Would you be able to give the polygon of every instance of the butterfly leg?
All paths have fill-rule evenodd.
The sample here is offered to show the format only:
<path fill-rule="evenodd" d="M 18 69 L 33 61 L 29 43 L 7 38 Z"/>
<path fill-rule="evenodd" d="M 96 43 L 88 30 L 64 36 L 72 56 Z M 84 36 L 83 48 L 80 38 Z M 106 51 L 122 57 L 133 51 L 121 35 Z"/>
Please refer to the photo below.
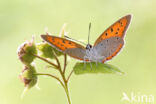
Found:
<path fill-rule="evenodd" d="M 92 71 L 92 65 L 90 61 L 90 66 Z"/>
<path fill-rule="evenodd" d="M 92 62 L 90 57 L 88 58 L 90 65 L 90 66 L 92 70 L 92 66 L 91 62 Z"/>
<path fill-rule="evenodd" d="M 96 61 L 96 66 L 97 68 L 98 61 Z"/>
<path fill-rule="evenodd" d="M 100 57 L 98 62 L 101 63 L 103 63 L 103 59 L 104 61 L 106 57 L 105 56 L 101 56 L 103 57 Z"/>
<path fill-rule="evenodd" d="M 85 59 L 86 61 L 87 59 L 90 64 L 92 70 L 92 65 L 90 60 L 91 59 L 86 56 L 84 56 L 84 62 L 85 68 L 86 66 L 86 62 Z"/>
<path fill-rule="evenodd" d="M 84 64 L 84 70 L 86 67 L 86 61 L 87 57 L 85 55 L 83 60 Z"/>

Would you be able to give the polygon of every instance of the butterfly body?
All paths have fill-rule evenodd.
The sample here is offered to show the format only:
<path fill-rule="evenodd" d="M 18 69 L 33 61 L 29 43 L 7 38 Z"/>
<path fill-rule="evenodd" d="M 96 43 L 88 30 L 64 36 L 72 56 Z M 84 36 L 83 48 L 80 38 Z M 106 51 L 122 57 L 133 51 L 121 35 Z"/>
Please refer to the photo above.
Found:
<path fill-rule="evenodd" d="M 131 15 L 126 15 L 128 16 L 123 17 L 116 22 L 103 32 L 100 36 L 95 42 L 93 46 L 89 44 L 85 45 L 87 46 L 85 47 L 73 41 L 67 39 L 54 36 L 48 35 L 41 35 L 42 39 L 52 46 L 60 51 L 65 52 L 63 53 L 67 54 L 72 57 L 83 61 L 94 62 L 98 62 L 103 63 L 108 60 L 112 59 L 120 51 L 124 44 L 124 36 L 125 34 L 131 19 Z"/>
<path fill-rule="evenodd" d="M 102 63 L 102 61 L 105 57 L 106 56 L 101 56 L 98 52 L 95 47 L 93 47 L 89 49 L 86 49 L 86 53 L 84 57 L 84 61 L 94 62 L 98 62 Z"/>

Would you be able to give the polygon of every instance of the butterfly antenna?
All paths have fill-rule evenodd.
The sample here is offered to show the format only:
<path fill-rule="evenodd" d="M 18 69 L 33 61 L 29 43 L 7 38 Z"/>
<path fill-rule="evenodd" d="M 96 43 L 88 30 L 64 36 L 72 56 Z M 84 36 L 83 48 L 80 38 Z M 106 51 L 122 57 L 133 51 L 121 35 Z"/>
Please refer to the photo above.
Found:
<path fill-rule="evenodd" d="M 72 40 L 76 41 L 85 45 L 87 45 L 87 44 L 81 41 L 71 38 L 67 36 L 64 36 L 64 37 L 69 39 Z"/>
<path fill-rule="evenodd" d="M 89 43 L 90 35 L 91 23 L 89 23 L 89 27 L 88 36 L 88 45 Z"/>

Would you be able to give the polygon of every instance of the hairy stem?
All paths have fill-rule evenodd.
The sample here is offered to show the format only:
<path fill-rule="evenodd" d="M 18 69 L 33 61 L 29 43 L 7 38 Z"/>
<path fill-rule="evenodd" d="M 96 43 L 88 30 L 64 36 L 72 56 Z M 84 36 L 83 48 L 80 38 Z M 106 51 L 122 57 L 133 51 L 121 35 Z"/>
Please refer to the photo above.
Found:
<path fill-rule="evenodd" d="M 70 104 L 71 104 L 69 93 L 68 86 L 68 82 L 66 78 L 65 77 L 65 73 L 66 67 L 67 57 L 65 53 L 64 56 L 64 68 L 62 71 L 61 66 L 59 60 L 57 57 L 55 52 L 53 51 L 52 51 L 56 60 L 56 61 L 58 65 L 58 69 L 60 73 L 64 83 L 65 88 L 64 86 L 64 88 L 67 96 L 68 102 Z"/>
<path fill-rule="evenodd" d="M 64 67 L 63 72 L 64 74 L 66 69 L 67 63 L 67 56 L 68 55 L 64 54 Z"/>
<path fill-rule="evenodd" d="M 67 96 L 68 102 L 70 104 L 71 104 L 71 102 L 69 94 L 68 85 L 66 83 L 65 87 L 65 91 Z"/>
<path fill-rule="evenodd" d="M 40 75 L 49 76 L 59 81 L 63 88 L 67 88 L 66 87 L 61 80 L 57 77 L 53 75 L 46 73 L 36 73 L 36 75 Z"/>
<path fill-rule="evenodd" d="M 69 75 L 67 79 L 67 83 L 68 82 L 74 70 L 72 70 Z"/>
<path fill-rule="evenodd" d="M 58 65 L 55 64 L 45 58 L 41 57 L 37 55 L 33 54 L 34 56 L 50 64 L 56 68 L 57 69 L 58 69 Z"/>
<path fill-rule="evenodd" d="M 34 54 L 33 55 L 38 58 L 50 64 L 56 68 L 60 73 L 62 78 L 62 81 L 57 77 L 53 75 L 45 73 L 38 73 L 35 75 L 44 75 L 49 76 L 55 79 L 60 82 L 60 83 L 64 89 L 67 96 L 68 102 L 70 104 L 71 104 L 71 100 L 70 99 L 68 85 L 68 81 L 73 71 L 72 70 L 67 79 L 65 77 L 65 73 L 67 62 L 67 56 L 68 55 L 64 54 L 64 65 L 63 70 L 62 70 L 59 59 L 57 57 L 55 52 L 53 50 L 52 52 L 57 63 L 57 65 L 48 60 L 47 59 Z"/>

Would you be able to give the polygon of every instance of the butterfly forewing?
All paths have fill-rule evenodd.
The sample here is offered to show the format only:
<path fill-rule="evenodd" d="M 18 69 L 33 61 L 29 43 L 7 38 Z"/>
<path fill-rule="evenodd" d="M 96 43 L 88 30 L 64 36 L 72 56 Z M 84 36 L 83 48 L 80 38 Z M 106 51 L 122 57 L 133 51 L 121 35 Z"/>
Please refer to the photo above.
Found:
<path fill-rule="evenodd" d="M 130 23 L 131 17 L 131 15 L 126 15 L 128 16 L 125 16 L 120 19 L 103 32 L 101 35 L 96 41 L 94 45 L 97 49 L 98 50 L 99 48 L 99 53 L 103 56 L 105 56 L 105 59 L 103 59 L 103 64 L 106 61 L 111 59 L 120 51 L 124 44 L 124 42 L 123 38 Z"/>
<path fill-rule="evenodd" d="M 83 58 L 85 55 L 85 47 L 83 47 L 83 46 L 72 41 L 68 40 L 64 38 L 54 36 L 48 35 L 41 35 L 42 39 L 52 46 L 53 47 L 59 50 L 60 51 L 64 52 L 65 53 L 74 58 L 76 58 L 82 60 L 83 60 Z"/>
<path fill-rule="evenodd" d="M 97 40 L 95 41 L 94 46 L 95 46 L 100 42 L 105 39 L 116 36 L 123 38 L 130 23 L 131 17 L 131 15 L 128 15 L 123 17 L 117 21 L 103 32 Z"/>

